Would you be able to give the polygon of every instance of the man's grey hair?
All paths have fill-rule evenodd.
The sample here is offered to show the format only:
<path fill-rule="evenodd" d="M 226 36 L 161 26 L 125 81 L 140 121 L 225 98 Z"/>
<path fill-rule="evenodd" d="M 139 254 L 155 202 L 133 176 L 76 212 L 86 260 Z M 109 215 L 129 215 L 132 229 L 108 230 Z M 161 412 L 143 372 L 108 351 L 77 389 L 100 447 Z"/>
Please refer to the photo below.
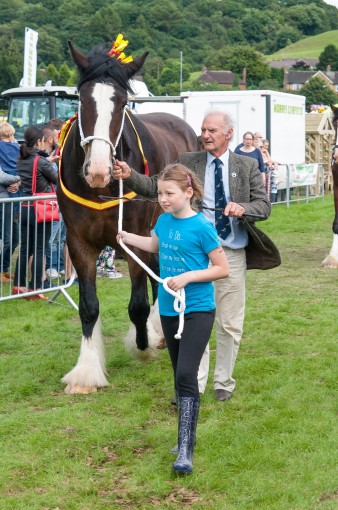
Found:
<path fill-rule="evenodd" d="M 230 128 L 233 129 L 233 134 L 234 134 L 235 123 L 231 115 L 228 113 L 224 111 L 220 110 L 210 110 L 205 113 L 204 118 L 205 119 L 209 117 L 216 116 L 221 116 L 222 119 L 225 127 L 225 134 Z M 229 141 L 232 139 L 233 135 L 232 135 L 231 139 Z"/>

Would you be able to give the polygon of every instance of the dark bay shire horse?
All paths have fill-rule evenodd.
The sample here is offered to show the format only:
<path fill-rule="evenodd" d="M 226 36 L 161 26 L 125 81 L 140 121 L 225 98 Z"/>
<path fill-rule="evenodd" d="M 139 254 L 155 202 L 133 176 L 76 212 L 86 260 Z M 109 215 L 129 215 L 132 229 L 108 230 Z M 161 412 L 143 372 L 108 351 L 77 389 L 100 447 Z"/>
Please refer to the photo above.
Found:
<path fill-rule="evenodd" d="M 79 87 L 80 98 L 78 115 L 65 136 L 61 157 L 58 190 L 58 199 L 67 229 L 67 244 L 79 281 L 79 312 L 82 325 L 82 340 L 80 353 L 76 366 L 62 379 L 67 385 L 65 392 L 70 393 L 89 393 L 107 385 L 103 344 L 100 328 L 99 304 L 96 292 L 96 261 L 101 250 L 108 245 L 117 249 L 118 211 L 119 200 L 104 201 L 104 197 L 119 197 L 119 183 L 111 177 L 113 158 L 125 161 L 138 172 L 152 175 L 158 172 L 167 164 L 176 160 L 180 153 L 198 150 L 197 138 L 191 127 L 178 117 L 163 113 L 132 115 L 126 108 L 130 88 L 129 81 L 134 74 L 139 71 L 147 56 L 147 52 L 135 60 L 126 63 L 108 55 L 108 50 L 96 47 L 85 57 L 69 43 L 71 54 L 80 74 Z M 138 353 L 147 353 L 152 345 L 149 333 L 152 329 L 147 321 L 150 311 L 147 288 L 147 273 L 130 257 L 126 255 L 131 281 L 131 296 L 128 309 L 130 318 L 135 327 L 135 340 Z M 141 201 L 138 196 L 136 201 L 126 200 L 123 209 L 123 229 L 148 237 L 160 211 L 157 204 Z M 149 254 L 134 249 L 139 258 L 149 266 L 155 266 Z M 123 189 L 130 199 L 134 194 L 129 189 Z M 111 286 L 112 300 L 119 299 Z"/>
<path fill-rule="evenodd" d="M 333 233 L 333 243 L 329 255 L 323 260 L 322 265 L 328 268 L 338 268 L 338 108 L 331 104 L 331 108 L 333 112 L 333 123 L 335 130 L 335 145 L 333 150 L 332 165 L 333 186 L 335 214 L 333 223 L 332 227 Z"/>

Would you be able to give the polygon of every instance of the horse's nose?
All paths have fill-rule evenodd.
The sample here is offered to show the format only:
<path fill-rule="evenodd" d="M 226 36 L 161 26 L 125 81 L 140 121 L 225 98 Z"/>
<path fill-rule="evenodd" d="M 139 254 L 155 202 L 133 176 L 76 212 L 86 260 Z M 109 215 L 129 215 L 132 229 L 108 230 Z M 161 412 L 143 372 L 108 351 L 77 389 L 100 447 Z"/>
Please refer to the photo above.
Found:
<path fill-rule="evenodd" d="M 83 169 L 84 177 L 87 177 L 88 173 L 89 166 L 90 166 L 89 162 L 88 162 L 84 164 Z"/>
<path fill-rule="evenodd" d="M 101 166 L 103 165 L 92 165 L 89 160 L 88 162 L 84 164 L 83 171 L 85 179 L 91 188 L 103 188 L 109 184 L 111 178 L 112 172 L 112 164 Z"/>

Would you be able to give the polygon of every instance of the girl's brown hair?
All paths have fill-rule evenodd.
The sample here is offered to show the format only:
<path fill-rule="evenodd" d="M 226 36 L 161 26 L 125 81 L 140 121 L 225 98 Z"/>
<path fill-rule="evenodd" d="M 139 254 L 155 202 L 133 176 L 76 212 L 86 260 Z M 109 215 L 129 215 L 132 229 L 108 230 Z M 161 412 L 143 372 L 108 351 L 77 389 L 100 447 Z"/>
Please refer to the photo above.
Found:
<path fill-rule="evenodd" d="M 184 165 L 179 163 L 174 163 L 166 166 L 159 174 L 158 179 L 164 181 L 173 181 L 180 187 L 182 191 L 186 191 L 190 186 L 193 191 L 193 195 L 190 201 L 192 208 L 196 210 L 198 209 L 196 202 L 201 202 L 203 198 L 203 188 L 201 183 L 199 179 L 194 172 Z"/>

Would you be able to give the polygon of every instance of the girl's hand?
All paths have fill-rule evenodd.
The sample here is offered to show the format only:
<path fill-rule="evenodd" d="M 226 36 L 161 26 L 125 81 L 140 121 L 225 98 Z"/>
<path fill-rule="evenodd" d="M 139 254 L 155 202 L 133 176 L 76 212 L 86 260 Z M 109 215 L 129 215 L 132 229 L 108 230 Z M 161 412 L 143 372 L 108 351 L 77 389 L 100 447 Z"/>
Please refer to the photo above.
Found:
<path fill-rule="evenodd" d="M 120 241 L 122 241 L 126 244 L 128 244 L 128 232 L 124 231 L 122 231 L 118 233 L 116 237 L 118 243 L 120 243 Z"/>
<path fill-rule="evenodd" d="M 172 290 L 176 292 L 183 288 L 194 280 L 193 276 L 194 272 L 193 271 L 189 271 L 187 272 L 182 274 L 174 277 L 170 279 L 167 283 L 169 288 Z"/>

